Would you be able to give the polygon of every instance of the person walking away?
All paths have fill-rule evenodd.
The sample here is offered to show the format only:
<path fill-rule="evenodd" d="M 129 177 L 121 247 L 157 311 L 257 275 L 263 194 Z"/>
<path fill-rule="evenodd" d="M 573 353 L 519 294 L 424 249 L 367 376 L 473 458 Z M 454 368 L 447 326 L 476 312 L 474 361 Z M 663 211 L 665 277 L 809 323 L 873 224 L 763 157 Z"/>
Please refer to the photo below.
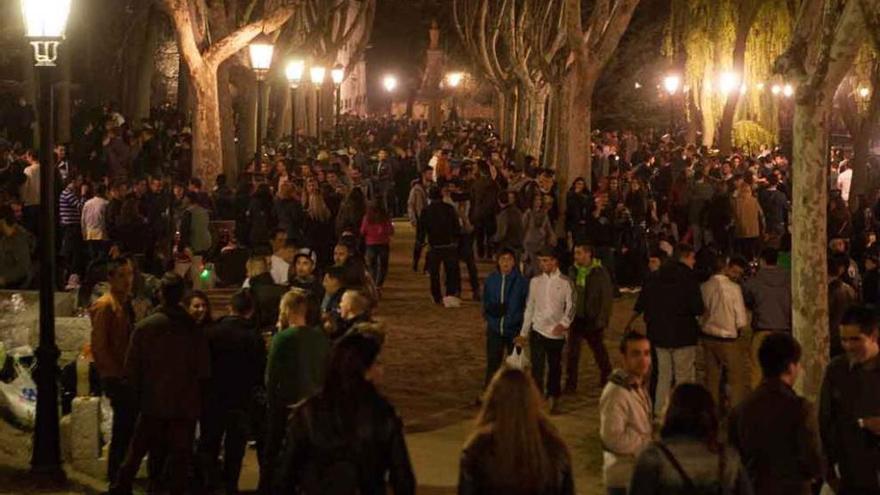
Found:
<path fill-rule="evenodd" d="M 330 347 L 330 341 L 321 329 L 318 321 L 308 321 L 312 311 L 309 307 L 311 301 L 305 293 L 290 290 L 281 300 L 279 312 L 279 332 L 273 337 L 268 356 L 266 375 L 268 414 L 264 458 L 261 462 L 260 493 L 267 493 L 273 482 L 275 474 L 274 468 L 278 462 L 284 437 L 285 423 L 290 412 L 290 407 L 317 391 L 323 383 L 326 360 Z"/>
<path fill-rule="evenodd" d="M 865 306 L 852 306 L 843 316 L 839 337 L 845 354 L 833 358 L 826 369 L 821 389 L 819 407 L 819 425 L 823 448 L 828 463 L 826 481 L 838 495 L 880 495 L 880 481 L 877 474 L 880 470 L 880 394 L 875 392 L 880 389 L 880 347 L 878 343 L 878 317 L 872 308 Z"/>
<path fill-rule="evenodd" d="M 480 259 L 491 259 L 494 255 L 492 240 L 496 231 L 496 213 L 498 206 L 498 199 L 502 192 L 496 180 L 492 178 L 489 164 L 484 160 L 478 160 L 477 165 L 478 176 L 471 186 L 471 196 L 473 200 L 471 211 L 471 222 L 474 227 L 474 235 L 476 242 L 477 254 Z"/>
<path fill-rule="evenodd" d="M 92 328 L 90 341 L 93 358 L 99 375 L 104 393 L 109 399 L 113 411 L 111 441 L 108 454 L 107 469 L 107 479 L 111 485 L 115 482 L 133 434 L 138 413 L 136 398 L 130 382 L 125 376 L 125 360 L 134 324 L 134 311 L 131 305 L 131 297 L 135 267 L 127 257 L 119 257 L 109 262 L 107 270 L 110 291 L 95 301 L 89 310 Z"/>
<path fill-rule="evenodd" d="M 465 444 L 461 455 L 458 486 L 458 495 L 477 495 L 494 493 L 517 494 L 575 495 L 571 455 L 563 439 L 541 408 L 541 396 L 528 374 L 524 370 L 505 368 L 497 373 L 488 388 L 485 401 L 477 419 L 476 429 Z"/>
<path fill-rule="evenodd" d="M 433 170 L 429 168 L 423 170 L 420 178 L 416 180 L 412 183 L 407 203 L 407 215 L 411 225 L 417 233 L 418 227 L 419 219 L 423 211 L 428 204 L 428 188 L 432 181 Z M 413 249 L 412 266 L 414 272 L 418 272 L 418 263 L 421 258 L 424 245 L 416 241 Z"/>
<path fill-rule="evenodd" d="M 578 177 L 574 179 L 567 194 L 566 201 L 565 222 L 566 230 L 570 235 L 573 244 L 578 245 L 587 242 L 587 224 L 592 211 L 592 200 L 584 178 Z"/>
<path fill-rule="evenodd" d="M 524 213 L 522 218 L 524 230 L 523 244 L 524 250 L 523 262 L 524 272 L 528 278 L 540 273 L 538 257 L 539 253 L 555 245 L 556 239 L 548 215 L 544 208 L 543 197 L 540 193 L 533 196 L 531 207 Z"/>
<path fill-rule="evenodd" d="M 626 332 L 621 340 L 620 351 L 622 358 L 622 367 L 611 374 L 602 392 L 599 403 L 600 423 L 599 434 L 603 449 L 603 479 L 608 495 L 626 495 L 637 454 L 652 440 L 653 419 L 650 396 L 647 387 L 652 362 L 650 341 L 644 335 L 633 332 Z"/>
<path fill-rule="evenodd" d="M 419 222 L 418 242 L 427 243 L 430 247 L 427 257 L 427 265 L 430 276 L 431 294 L 435 304 L 444 304 L 444 299 L 441 293 L 440 280 L 440 266 L 442 262 L 446 277 L 446 297 L 457 297 L 460 293 L 460 275 L 457 252 L 460 227 L 458 215 L 454 207 L 443 201 L 443 194 L 439 188 L 433 187 L 429 192 L 429 198 L 430 202 L 423 212 Z"/>
<path fill-rule="evenodd" d="M 572 394 L 577 391 L 579 362 L 581 346 L 583 339 L 589 345 L 600 372 L 600 388 L 604 387 L 612 370 L 610 360 L 604 342 L 604 331 L 608 326 L 612 310 L 614 290 L 610 276 L 599 260 L 593 257 L 593 250 L 590 245 L 582 244 L 574 247 L 574 263 L 569 271 L 569 278 L 574 281 L 575 299 L 575 315 L 568 338 L 567 359 L 567 377 L 565 392 Z"/>
<path fill-rule="evenodd" d="M 756 256 L 761 233 L 762 214 L 760 205 L 752 193 L 752 177 L 749 173 L 737 182 L 738 186 L 732 199 L 732 206 L 734 225 L 735 251 L 749 261 L 753 260 Z"/>
<path fill-rule="evenodd" d="M 497 269 L 486 278 L 483 289 L 482 306 L 482 315 L 486 322 L 486 370 L 484 386 L 487 387 L 506 356 L 512 352 L 515 338 L 522 327 L 529 286 L 529 282 L 517 269 L 515 252 L 508 248 L 503 248 L 498 252 Z"/>
<path fill-rule="evenodd" d="M 741 288 L 737 283 L 746 269 L 746 262 L 741 258 L 733 258 L 728 261 L 726 256 L 718 255 L 715 261 L 715 274 L 700 286 L 705 310 L 701 320 L 700 344 L 705 358 L 705 383 L 715 402 L 722 411 L 726 410 L 724 398 L 730 407 L 734 407 L 745 398 L 749 388 L 749 369 L 743 332 L 749 323 Z M 726 387 L 722 388 L 722 373 L 726 378 Z M 729 396 L 723 397 L 725 389 L 729 390 Z"/>
<path fill-rule="evenodd" d="M 772 332 L 782 332 L 791 333 L 792 312 L 791 295 L 791 276 L 789 271 L 784 268 L 778 266 L 778 251 L 770 246 L 761 251 L 759 263 L 759 270 L 743 284 L 743 295 L 746 306 L 752 313 L 751 364 L 751 374 L 753 387 L 757 386 L 761 380 L 761 369 L 758 358 L 758 351 L 764 338 Z"/>
<path fill-rule="evenodd" d="M 702 385 L 686 383 L 676 386 L 670 399 L 669 409 L 660 432 L 660 440 L 648 445 L 637 458 L 630 485 L 629 495 L 644 495 L 714 493 L 733 495 L 753 495 L 751 482 L 736 450 L 725 446 L 719 440 L 716 407 L 709 392 Z"/>
<path fill-rule="evenodd" d="M 674 384 L 693 382 L 696 378 L 695 362 L 697 341 L 701 329 L 696 319 L 704 313 L 704 305 L 699 285 L 693 270 L 696 260 L 693 248 L 685 244 L 679 244 L 674 253 L 675 260 L 663 264 L 660 269 L 648 278 L 634 306 L 635 313 L 644 315 L 648 337 L 656 350 L 657 360 L 656 372 L 657 378 L 654 406 L 654 412 L 658 417 L 664 410 L 667 397 Z"/>
<path fill-rule="evenodd" d="M 553 413 L 557 412 L 558 402 L 561 392 L 561 382 L 562 374 L 561 359 L 566 336 L 575 314 L 572 285 L 570 280 L 560 273 L 556 256 L 551 250 L 539 253 L 539 261 L 542 273 L 531 279 L 522 328 L 516 343 L 523 347 L 527 340 L 529 344 L 532 375 L 538 388 L 548 400 L 548 409 Z M 548 372 L 544 378 L 545 365 Z"/>
<path fill-rule="evenodd" d="M 753 484 L 755 495 L 809 495 L 813 493 L 812 485 L 822 477 L 822 463 L 815 407 L 807 400 L 797 395 L 793 388 L 801 372 L 801 346 L 789 333 L 773 332 L 764 338 L 758 351 L 763 379 L 758 387 L 741 403 L 732 412 L 729 419 L 729 441 L 739 452 Z"/>
<path fill-rule="evenodd" d="M 303 238 L 304 244 L 317 254 L 317 267 L 324 268 L 332 264 L 332 254 L 336 239 L 333 213 L 329 208 L 323 196 L 319 191 L 307 197 L 306 207 L 303 230 Z M 309 178 L 310 182 L 315 180 Z"/>
<path fill-rule="evenodd" d="M 223 447 L 222 481 L 226 493 L 232 495 L 238 493 L 239 478 L 247 441 L 250 436 L 250 411 L 254 402 L 254 393 L 262 384 L 266 362 L 266 352 L 265 345 L 252 319 L 254 311 L 254 301 L 249 289 L 241 289 L 231 297 L 228 314 L 207 328 L 206 333 L 210 352 L 212 374 L 207 386 L 206 403 L 201 419 L 201 434 L 198 446 L 198 451 L 202 472 L 206 475 L 208 487 L 213 487 L 221 443 Z"/>
<path fill-rule="evenodd" d="M 714 194 L 714 189 L 712 185 L 707 182 L 703 172 L 700 170 L 695 170 L 693 178 L 694 182 L 688 190 L 688 222 L 692 234 L 694 250 L 698 251 L 706 244 L 709 239 L 706 239 L 705 216 L 704 211 L 706 206 L 710 201 Z"/>
<path fill-rule="evenodd" d="M 502 193 L 499 197 L 499 202 L 500 210 L 496 216 L 496 225 L 497 229 L 492 242 L 499 248 L 508 248 L 514 251 L 518 257 L 522 255 L 524 251 L 523 245 L 524 231 L 523 215 L 522 211 L 518 206 L 515 199 L 515 192 Z"/>
<path fill-rule="evenodd" d="M 138 323 L 133 333 L 125 361 L 125 373 L 131 384 L 134 396 L 138 397 L 140 412 L 128 452 L 111 490 L 112 494 L 131 494 L 133 481 L 147 452 L 159 450 L 168 453 L 168 468 L 170 472 L 170 494 L 186 494 L 197 420 L 203 412 L 202 399 L 205 385 L 211 374 L 208 342 L 204 332 L 197 329 L 195 323 L 182 306 L 185 284 L 183 278 L 173 273 L 167 273 L 162 279 L 160 291 L 161 305 L 154 314 Z"/>
<path fill-rule="evenodd" d="M 468 274 L 468 278 L 472 293 L 472 297 L 474 301 L 480 301 L 480 286 L 479 277 L 474 250 L 474 227 L 471 222 L 471 213 L 470 215 L 471 201 L 467 193 L 461 191 L 460 187 L 456 186 L 456 193 L 452 196 L 453 204 L 459 217 L 459 221 L 461 226 L 458 244 L 458 254 L 459 260 L 465 264 Z"/>
<path fill-rule="evenodd" d="M 761 209 L 764 214 L 765 222 L 765 245 L 777 248 L 781 247 L 781 241 L 786 232 L 786 228 L 790 206 L 787 197 L 782 191 L 778 190 L 779 182 L 779 178 L 776 174 L 772 174 L 767 177 L 768 186 L 759 192 L 758 198 Z"/>
<path fill-rule="evenodd" d="M 384 206 L 381 202 L 374 202 L 369 206 L 360 226 L 360 234 L 364 238 L 366 246 L 366 263 L 371 276 L 375 282 L 377 289 L 381 290 L 388 272 L 391 238 L 394 233 L 394 228 L 388 213 Z"/>
<path fill-rule="evenodd" d="M 376 337 L 362 333 L 354 333 L 341 339 L 330 352 L 326 379 L 318 392 L 295 406 L 288 422 L 285 446 L 274 483 L 275 493 L 323 494 L 330 490 L 335 493 L 386 494 L 388 490 L 395 495 L 414 495 L 416 484 L 405 441 L 402 423 L 393 406 L 377 391 L 383 373 L 379 358 L 381 343 Z"/>

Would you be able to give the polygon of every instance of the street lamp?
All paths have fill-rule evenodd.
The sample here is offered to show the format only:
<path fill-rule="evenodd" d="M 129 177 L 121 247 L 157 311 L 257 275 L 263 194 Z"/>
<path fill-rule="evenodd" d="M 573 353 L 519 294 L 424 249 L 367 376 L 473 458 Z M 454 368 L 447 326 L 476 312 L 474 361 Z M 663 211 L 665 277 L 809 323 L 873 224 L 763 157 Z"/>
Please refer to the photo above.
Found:
<path fill-rule="evenodd" d="M 858 95 L 863 99 L 867 99 L 870 95 L 871 91 L 869 87 L 864 86 L 862 86 L 858 88 Z"/>
<path fill-rule="evenodd" d="M 778 96 L 782 91 L 782 87 L 778 84 L 774 84 L 771 88 L 771 92 L 774 96 Z"/>
<path fill-rule="evenodd" d="M 313 66 L 310 70 L 311 81 L 316 91 L 316 106 L 315 117 L 316 133 L 319 143 L 321 142 L 321 129 L 320 125 L 321 121 L 321 90 L 325 78 L 326 70 L 323 66 Z"/>
<path fill-rule="evenodd" d="M 383 79 L 382 84 L 384 88 L 389 95 L 389 105 L 390 109 L 389 113 L 393 116 L 393 99 L 392 94 L 396 88 L 398 83 L 397 78 L 392 75 L 386 75 Z"/>
<path fill-rule="evenodd" d="M 345 71 L 344 67 L 340 64 L 336 64 L 331 71 L 331 78 L 335 88 L 336 97 L 335 104 L 335 125 L 338 127 L 340 121 L 341 101 L 341 85 L 344 79 Z"/>
<path fill-rule="evenodd" d="M 782 90 L 782 94 L 787 98 L 790 98 L 794 93 L 793 86 L 790 84 L 785 84 Z"/>
<path fill-rule="evenodd" d="M 677 74 L 671 74 L 664 77 L 663 84 L 664 88 L 668 94 L 670 135 L 675 137 L 675 124 L 674 101 L 674 96 L 677 92 L 681 84 L 681 77 Z"/>
<path fill-rule="evenodd" d="M 274 49 L 274 43 L 271 37 L 264 33 L 261 33 L 250 42 L 249 49 L 250 59 L 252 68 L 256 74 L 258 95 L 257 104 L 257 141 L 256 160 L 257 170 L 260 170 L 262 161 L 262 137 L 263 116 L 264 80 L 271 66 Z"/>
<path fill-rule="evenodd" d="M 296 113 L 296 93 L 303 76 L 305 67 L 304 61 L 300 59 L 295 59 L 290 61 L 286 67 L 285 72 L 286 77 L 290 85 L 291 113 L 291 124 L 292 134 L 291 153 L 294 160 L 296 156 L 297 150 Z"/>
<path fill-rule="evenodd" d="M 719 89 L 725 96 L 737 88 L 741 87 L 740 80 L 740 76 L 736 72 L 726 71 L 721 74 L 719 81 Z"/>
<path fill-rule="evenodd" d="M 34 58 L 39 80 L 40 97 L 38 102 L 40 138 L 40 203 L 39 240 L 40 266 L 39 315 L 39 343 L 36 352 L 36 368 L 34 373 L 37 387 L 37 402 L 31 466 L 34 471 L 51 475 L 62 474 L 60 452 L 57 377 L 59 373 L 57 361 L 60 355 L 55 339 L 54 293 L 55 287 L 55 180 L 52 154 L 53 150 L 52 85 L 59 44 L 63 40 L 72 0 L 22 0 L 21 5 L 27 38 L 34 49 Z"/>
<path fill-rule="evenodd" d="M 452 91 L 451 102 L 450 120 L 457 121 L 458 117 L 456 101 L 456 94 L 457 90 L 464 78 L 464 74 L 460 72 L 452 72 L 447 74 L 446 81 Z"/>

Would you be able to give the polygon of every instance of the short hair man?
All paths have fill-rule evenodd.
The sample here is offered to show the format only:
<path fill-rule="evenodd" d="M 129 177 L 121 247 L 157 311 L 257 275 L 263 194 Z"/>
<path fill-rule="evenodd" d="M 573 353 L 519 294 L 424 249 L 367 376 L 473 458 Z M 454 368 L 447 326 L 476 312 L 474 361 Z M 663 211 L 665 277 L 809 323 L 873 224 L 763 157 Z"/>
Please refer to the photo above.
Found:
<path fill-rule="evenodd" d="M 604 481 L 608 495 L 625 495 L 633 472 L 637 454 L 652 441 L 652 424 L 651 401 L 647 387 L 652 362 L 651 355 L 651 345 L 647 337 L 642 334 L 630 331 L 625 333 L 621 341 L 620 348 L 622 367 L 612 372 L 600 398 L 600 425 L 599 432 L 604 451 L 603 474 Z"/>
<path fill-rule="evenodd" d="M 482 302 L 482 315 L 486 323 L 486 369 L 484 386 L 487 386 L 506 356 L 513 350 L 515 338 L 522 327 L 529 285 L 529 281 L 521 274 L 517 267 L 515 251 L 503 247 L 497 254 L 497 269 L 488 275 L 484 282 Z"/>
<path fill-rule="evenodd" d="M 728 439 L 739 450 L 745 466 L 750 466 L 749 473 L 756 495 L 796 494 L 807 495 L 812 493 L 812 483 L 822 476 L 822 462 L 814 407 L 809 401 L 797 395 L 793 387 L 801 372 L 801 346 L 789 333 L 773 332 L 765 336 L 758 352 L 763 379 L 758 387 L 735 408 L 730 417 Z"/>
<path fill-rule="evenodd" d="M 751 370 L 753 386 L 757 386 L 761 379 L 761 372 L 757 353 L 763 339 L 773 331 L 791 332 L 791 275 L 789 271 L 778 266 L 778 251 L 771 247 L 762 249 L 759 260 L 759 270 L 743 284 L 743 294 L 746 305 L 752 312 L 752 322 L 753 334 L 751 346 Z"/>
<path fill-rule="evenodd" d="M 880 470 L 880 392 L 880 346 L 878 342 L 878 319 L 873 307 L 865 306 L 854 306 L 847 310 L 843 317 L 839 336 L 844 354 L 834 358 L 827 367 L 821 389 L 819 411 L 819 423 L 824 452 L 829 464 L 827 481 L 837 494 L 880 494 L 880 480 L 877 475 Z"/>

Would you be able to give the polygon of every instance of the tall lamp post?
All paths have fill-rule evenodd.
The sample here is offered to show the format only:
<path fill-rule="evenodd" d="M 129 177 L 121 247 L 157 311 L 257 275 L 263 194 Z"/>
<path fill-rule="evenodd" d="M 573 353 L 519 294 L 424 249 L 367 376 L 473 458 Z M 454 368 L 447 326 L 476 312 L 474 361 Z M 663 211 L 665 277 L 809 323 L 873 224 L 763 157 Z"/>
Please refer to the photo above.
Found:
<path fill-rule="evenodd" d="M 446 75 L 446 81 L 451 90 L 451 106 L 449 120 L 454 122 L 458 120 L 458 114 L 456 100 L 456 95 L 457 89 L 460 85 L 464 77 L 463 73 L 459 72 L 452 72 Z"/>
<path fill-rule="evenodd" d="M 382 83 L 384 88 L 389 95 L 389 113 L 393 118 L 393 93 L 396 88 L 398 83 L 396 77 L 392 75 L 386 75 L 383 79 Z"/>
<path fill-rule="evenodd" d="M 322 141 L 322 136 L 320 122 L 321 124 L 321 91 L 325 76 L 327 70 L 322 66 L 313 66 L 310 70 L 310 78 L 316 92 L 316 107 L 315 116 L 316 134 L 319 145 Z"/>
<path fill-rule="evenodd" d="M 249 52 L 252 69 L 254 70 L 257 81 L 257 122 L 256 129 L 257 133 L 255 161 L 256 159 L 257 170 L 261 170 L 262 159 L 263 115 L 264 82 L 271 65 L 274 49 L 274 43 L 271 37 L 265 33 L 261 33 L 251 41 L 249 48 Z"/>
<path fill-rule="evenodd" d="M 675 131 L 676 127 L 675 122 L 675 118 L 674 97 L 681 85 L 681 77 L 676 74 L 671 74 L 664 77 L 663 85 L 668 95 L 669 109 L 669 116 L 670 136 L 675 140 Z"/>
<path fill-rule="evenodd" d="M 344 78 L 345 68 L 340 64 L 336 64 L 331 71 L 331 78 L 334 85 L 335 93 L 335 124 L 337 131 L 340 122 L 341 102 L 341 85 Z"/>
<path fill-rule="evenodd" d="M 40 88 L 39 107 L 40 149 L 40 202 L 39 235 L 40 267 L 39 316 L 39 343 L 36 352 L 36 368 L 37 402 L 31 466 L 34 471 L 52 476 L 64 474 L 61 468 L 57 380 L 59 351 L 55 341 L 54 301 L 55 279 L 55 211 L 56 203 L 54 183 L 53 149 L 52 86 L 59 45 L 63 39 L 72 0 L 22 0 L 21 4 L 27 37 L 33 47 Z"/>
<path fill-rule="evenodd" d="M 297 153 L 297 136 L 296 113 L 296 94 L 304 72 L 305 65 L 303 60 L 299 59 L 294 59 L 289 62 L 286 68 L 285 73 L 287 79 L 290 85 L 291 115 L 291 127 L 292 133 L 291 142 L 291 153 L 295 161 Z"/>

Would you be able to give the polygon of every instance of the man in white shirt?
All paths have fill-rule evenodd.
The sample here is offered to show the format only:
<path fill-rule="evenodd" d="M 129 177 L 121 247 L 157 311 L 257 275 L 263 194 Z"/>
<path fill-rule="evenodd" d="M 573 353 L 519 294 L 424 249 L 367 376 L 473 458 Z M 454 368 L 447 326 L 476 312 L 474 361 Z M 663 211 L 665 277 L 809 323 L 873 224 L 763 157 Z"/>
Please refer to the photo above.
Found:
<path fill-rule="evenodd" d="M 570 279 L 560 273 L 558 260 L 552 250 L 543 250 L 538 257 L 542 273 L 531 279 L 523 324 L 517 344 L 522 345 L 529 340 L 532 375 L 537 386 L 548 398 L 548 405 L 551 412 L 556 412 L 557 403 L 561 392 L 561 357 L 566 335 L 574 318 L 573 287 Z M 548 369 L 546 384 L 544 378 L 545 362 Z"/>
<path fill-rule="evenodd" d="M 99 182 L 96 186 L 96 195 L 83 204 L 81 221 L 82 231 L 82 235 L 89 249 L 89 260 L 94 261 L 107 253 L 108 245 L 110 240 L 106 222 L 106 213 L 109 202 L 106 198 L 106 185 Z"/>
<path fill-rule="evenodd" d="M 28 164 L 23 171 L 25 178 L 24 183 L 20 186 L 19 193 L 23 207 L 22 209 L 23 223 L 26 229 L 34 235 L 38 233 L 40 198 L 40 164 L 34 151 L 28 150 L 21 156 Z"/>
<path fill-rule="evenodd" d="M 723 371 L 726 375 L 730 394 L 728 398 L 729 406 L 734 407 L 748 395 L 749 379 L 749 362 L 746 344 L 742 341 L 741 332 L 748 324 L 748 317 L 741 288 L 736 281 L 741 277 L 746 268 L 746 261 L 741 258 L 733 258 L 728 261 L 724 256 L 718 256 L 715 261 L 716 273 L 700 287 L 705 308 L 705 312 L 701 318 L 701 334 L 700 342 L 703 349 L 706 363 L 706 386 L 719 406 L 722 404 L 721 376 Z"/>
<path fill-rule="evenodd" d="M 848 203 L 850 192 L 853 172 L 852 168 L 849 167 L 848 160 L 845 160 L 840 163 L 839 173 L 837 179 L 837 187 L 840 191 L 841 196 L 844 201 Z"/>

